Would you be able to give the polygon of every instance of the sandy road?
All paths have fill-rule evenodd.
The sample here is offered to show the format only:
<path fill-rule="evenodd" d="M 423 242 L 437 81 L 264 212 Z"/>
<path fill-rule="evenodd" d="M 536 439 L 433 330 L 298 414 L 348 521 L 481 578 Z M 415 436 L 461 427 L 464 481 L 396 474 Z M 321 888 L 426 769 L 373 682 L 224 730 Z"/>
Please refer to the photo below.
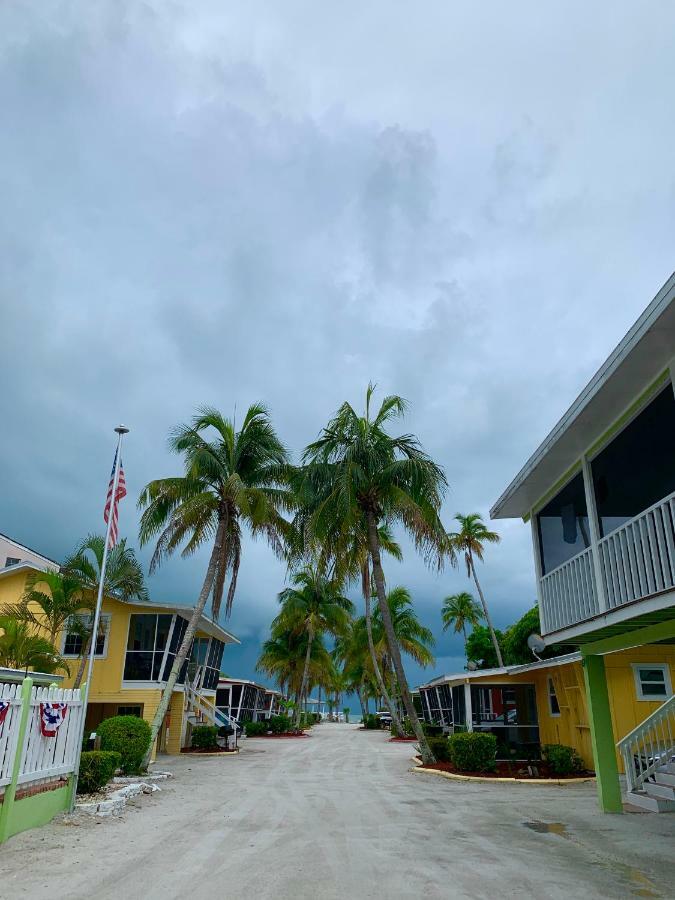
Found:
<path fill-rule="evenodd" d="M 594 786 L 552 787 L 462 785 L 410 772 L 411 745 L 389 743 L 384 734 L 365 732 L 351 726 L 323 724 L 305 740 L 247 740 L 238 758 L 166 759 L 162 764 L 176 776 L 160 794 L 145 798 L 120 819 L 74 825 L 55 824 L 15 837 L 0 850 L 0 898 L 124 898 L 258 898 L 286 900 L 349 898 L 626 897 L 674 897 L 675 816 L 603 816 L 595 810 Z M 523 823 L 561 822 L 556 834 L 534 830 Z"/>

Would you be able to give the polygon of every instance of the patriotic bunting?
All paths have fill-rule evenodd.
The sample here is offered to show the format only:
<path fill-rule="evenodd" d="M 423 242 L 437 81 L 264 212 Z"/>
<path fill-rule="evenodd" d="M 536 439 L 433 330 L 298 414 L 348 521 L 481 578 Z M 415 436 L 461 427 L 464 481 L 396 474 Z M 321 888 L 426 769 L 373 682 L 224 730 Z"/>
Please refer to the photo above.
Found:
<path fill-rule="evenodd" d="M 0 727 L 4 722 L 6 717 L 10 706 L 10 701 L 0 701 Z"/>
<path fill-rule="evenodd" d="M 55 737 L 65 718 L 67 711 L 67 703 L 47 702 L 45 703 L 40 703 L 40 718 L 41 734 L 46 737 Z"/>

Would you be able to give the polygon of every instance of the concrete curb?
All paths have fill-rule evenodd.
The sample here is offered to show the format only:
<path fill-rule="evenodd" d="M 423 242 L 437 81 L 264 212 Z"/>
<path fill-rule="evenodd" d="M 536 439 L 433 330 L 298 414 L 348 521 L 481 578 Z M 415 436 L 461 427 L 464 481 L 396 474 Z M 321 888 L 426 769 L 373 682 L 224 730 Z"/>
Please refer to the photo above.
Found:
<path fill-rule="evenodd" d="M 438 776 L 457 782 L 469 782 L 487 784 L 519 784 L 549 786 L 566 786 L 572 784 L 596 782 L 596 776 L 588 776 L 566 779 L 531 779 L 504 777 L 485 777 L 464 775 L 426 768 L 413 758 L 414 767 L 410 771 L 416 774 L 426 774 Z"/>
<path fill-rule="evenodd" d="M 235 757 L 240 753 L 240 749 L 238 747 L 236 750 L 225 752 L 202 753 L 190 752 L 181 752 L 181 757 L 193 759 L 202 758 L 220 758 Z"/>

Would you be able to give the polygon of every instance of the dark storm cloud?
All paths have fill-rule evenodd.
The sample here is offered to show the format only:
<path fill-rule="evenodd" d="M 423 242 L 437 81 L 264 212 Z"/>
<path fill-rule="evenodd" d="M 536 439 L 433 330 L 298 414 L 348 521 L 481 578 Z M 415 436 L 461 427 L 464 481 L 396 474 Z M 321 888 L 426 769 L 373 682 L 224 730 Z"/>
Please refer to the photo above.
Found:
<path fill-rule="evenodd" d="M 123 532 L 136 536 L 134 500 L 145 481 L 177 470 L 164 445 L 167 431 L 204 402 L 231 413 L 260 398 L 270 405 L 282 438 L 297 452 L 345 397 L 359 405 L 369 379 L 411 400 L 406 426 L 446 468 L 450 485 L 444 516 L 449 525 L 455 512 L 486 509 L 669 274 L 675 228 L 671 105 L 673 11 L 660 4 L 614 6 L 612 20 L 577 4 L 561 12 L 484 6 L 477 12 L 424 3 L 414 16 L 405 4 L 326 7 L 292 1 L 233 12 L 220 4 L 44 3 L 4 6 L 0 13 L 0 197 L 0 257 L 2 420 L 0 530 L 60 558 L 88 531 L 98 528 L 112 453 L 112 426 L 121 419 L 132 427 L 124 457 L 131 496 L 122 509 Z M 247 543 L 232 628 L 246 640 L 227 665 L 249 675 L 284 579 L 283 568 L 262 544 Z M 484 565 L 485 586 L 499 625 L 512 621 L 535 598 L 528 529 L 520 522 L 498 523 L 504 539 Z M 430 574 L 407 546 L 405 563 L 390 567 L 388 581 L 412 587 L 422 616 L 437 631 L 440 599 L 467 584 L 462 570 Z M 191 602 L 205 561 L 172 561 L 151 583 L 155 598 Z M 460 641 L 439 634 L 439 669 L 459 664 Z"/>

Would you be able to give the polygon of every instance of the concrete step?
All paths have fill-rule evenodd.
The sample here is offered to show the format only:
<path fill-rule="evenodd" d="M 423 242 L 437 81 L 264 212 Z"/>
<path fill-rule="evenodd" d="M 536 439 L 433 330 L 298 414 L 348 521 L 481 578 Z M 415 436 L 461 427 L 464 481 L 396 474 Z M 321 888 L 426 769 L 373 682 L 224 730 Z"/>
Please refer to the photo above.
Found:
<path fill-rule="evenodd" d="M 641 791 L 631 792 L 626 793 L 626 802 L 632 805 L 655 813 L 670 812 L 675 812 L 675 802 L 648 795 Z"/>
<path fill-rule="evenodd" d="M 655 779 L 658 783 L 675 786 L 675 773 L 669 773 L 665 768 L 658 770 L 655 774 Z"/>
<path fill-rule="evenodd" d="M 643 783 L 643 788 L 646 793 L 653 797 L 656 797 L 675 802 L 675 789 L 672 785 L 661 783 L 658 779 L 655 782 L 647 781 Z"/>

